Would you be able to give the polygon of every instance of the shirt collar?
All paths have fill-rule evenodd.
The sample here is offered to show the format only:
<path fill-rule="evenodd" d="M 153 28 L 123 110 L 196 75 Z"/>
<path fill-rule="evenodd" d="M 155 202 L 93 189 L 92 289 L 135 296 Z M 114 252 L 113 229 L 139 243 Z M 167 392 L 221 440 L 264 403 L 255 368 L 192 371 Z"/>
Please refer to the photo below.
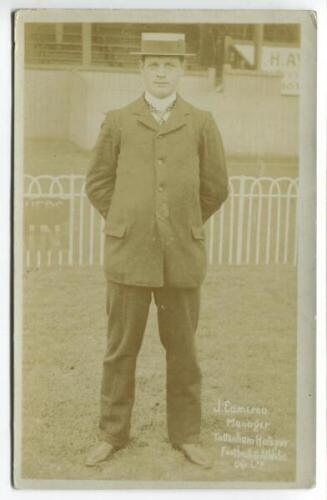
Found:
<path fill-rule="evenodd" d="M 152 105 L 152 106 L 160 111 L 163 111 L 176 100 L 176 92 L 162 99 L 156 97 L 151 94 L 147 91 L 146 90 L 144 96 L 146 100 L 146 101 Z"/>

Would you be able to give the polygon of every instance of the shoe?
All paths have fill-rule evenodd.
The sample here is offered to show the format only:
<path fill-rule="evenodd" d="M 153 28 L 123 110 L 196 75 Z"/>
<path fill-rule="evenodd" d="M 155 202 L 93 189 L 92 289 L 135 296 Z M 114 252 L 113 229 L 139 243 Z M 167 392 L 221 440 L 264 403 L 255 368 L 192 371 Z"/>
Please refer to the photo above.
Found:
<path fill-rule="evenodd" d="M 184 454 L 187 459 L 193 463 L 207 469 L 212 467 L 213 464 L 211 459 L 201 445 L 196 443 L 188 443 L 182 444 L 177 446 L 177 449 L 181 450 Z"/>
<path fill-rule="evenodd" d="M 88 455 L 85 464 L 87 466 L 94 466 L 106 460 L 111 456 L 113 455 L 116 450 L 116 448 L 111 444 L 105 441 L 99 441 L 91 450 Z"/>

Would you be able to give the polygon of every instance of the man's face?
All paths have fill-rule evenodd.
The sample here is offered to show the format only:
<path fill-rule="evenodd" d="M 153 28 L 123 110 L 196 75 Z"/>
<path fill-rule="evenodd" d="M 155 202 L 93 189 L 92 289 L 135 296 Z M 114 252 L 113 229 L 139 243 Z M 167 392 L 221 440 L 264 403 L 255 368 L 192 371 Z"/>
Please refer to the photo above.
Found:
<path fill-rule="evenodd" d="M 170 95 L 176 91 L 180 78 L 183 74 L 184 70 L 184 66 L 182 61 L 179 57 L 153 56 L 146 56 L 143 61 L 140 62 L 140 68 L 146 90 L 154 96 L 158 98 L 164 98 Z"/>

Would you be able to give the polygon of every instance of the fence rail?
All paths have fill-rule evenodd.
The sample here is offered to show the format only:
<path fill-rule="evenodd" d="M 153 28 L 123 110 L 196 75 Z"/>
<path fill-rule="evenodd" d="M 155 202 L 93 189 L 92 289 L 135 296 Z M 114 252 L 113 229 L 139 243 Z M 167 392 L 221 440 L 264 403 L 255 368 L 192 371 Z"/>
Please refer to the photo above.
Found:
<path fill-rule="evenodd" d="M 208 264 L 242 265 L 251 264 L 287 264 L 296 265 L 297 257 L 297 209 L 298 179 L 286 177 L 273 178 L 265 177 L 234 176 L 229 179 L 229 198 L 218 212 L 206 223 Z M 25 264 L 27 268 L 50 266 L 75 265 L 84 266 L 102 265 L 104 257 L 104 245 L 103 220 L 89 203 L 85 193 L 85 177 L 80 175 L 65 175 L 56 177 L 45 175 L 34 177 L 26 175 L 24 179 L 24 252 Z"/>

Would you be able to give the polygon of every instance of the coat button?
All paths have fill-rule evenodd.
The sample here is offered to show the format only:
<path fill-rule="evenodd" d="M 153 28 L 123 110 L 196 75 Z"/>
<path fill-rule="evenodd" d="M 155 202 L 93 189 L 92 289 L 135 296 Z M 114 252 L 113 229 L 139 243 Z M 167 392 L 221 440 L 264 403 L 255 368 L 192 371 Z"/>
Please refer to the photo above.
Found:
<path fill-rule="evenodd" d="M 162 159 L 158 159 L 158 164 L 161 165 L 163 164 L 163 160 Z"/>

